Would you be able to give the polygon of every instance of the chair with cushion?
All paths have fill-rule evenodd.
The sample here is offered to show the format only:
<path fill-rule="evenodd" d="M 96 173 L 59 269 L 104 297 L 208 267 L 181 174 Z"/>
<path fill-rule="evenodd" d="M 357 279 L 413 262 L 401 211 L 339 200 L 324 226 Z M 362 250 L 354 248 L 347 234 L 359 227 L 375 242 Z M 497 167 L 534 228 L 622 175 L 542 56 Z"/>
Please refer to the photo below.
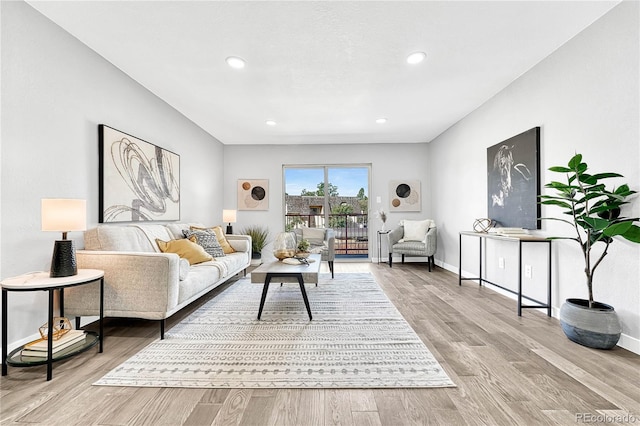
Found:
<path fill-rule="evenodd" d="M 335 233 L 333 229 L 325 228 L 313 228 L 304 227 L 294 229 L 294 231 L 297 245 L 303 238 L 310 242 L 309 252 L 314 253 L 321 254 L 321 261 L 327 261 L 328 263 L 332 278 L 334 278 L 335 241 Z"/>
<path fill-rule="evenodd" d="M 432 264 L 435 267 L 434 255 L 436 251 L 437 237 L 437 229 L 433 220 L 427 219 L 425 220 L 405 220 L 401 221 L 398 227 L 393 230 L 388 234 L 389 260 L 389 266 L 392 267 L 392 258 L 393 254 L 401 254 L 402 258 L 402 263 L 404 263 L 405 255 L 426 257 L 430 273 Z"/>

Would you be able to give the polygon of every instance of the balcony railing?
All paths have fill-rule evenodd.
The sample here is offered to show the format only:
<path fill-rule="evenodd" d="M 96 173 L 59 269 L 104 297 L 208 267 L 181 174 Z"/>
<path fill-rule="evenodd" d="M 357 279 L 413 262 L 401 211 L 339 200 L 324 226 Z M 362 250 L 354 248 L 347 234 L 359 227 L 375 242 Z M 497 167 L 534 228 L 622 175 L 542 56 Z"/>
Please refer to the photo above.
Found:
<path fill-rule="evenodd" d="M 329 228 L 333 229 L 336 235 L 335 249 L 338 256 L 360 257 L 368 255 L 368 214 L 363 214 L 350 213 L 346 214 L 330 214 L 327 224 L 324 215 L 318 215 L 310 214 L 306 215 L 300 214 L 286 214 L 285 230 L 290 231 L 296 228 L 304 227 L 317 228 Z"/>

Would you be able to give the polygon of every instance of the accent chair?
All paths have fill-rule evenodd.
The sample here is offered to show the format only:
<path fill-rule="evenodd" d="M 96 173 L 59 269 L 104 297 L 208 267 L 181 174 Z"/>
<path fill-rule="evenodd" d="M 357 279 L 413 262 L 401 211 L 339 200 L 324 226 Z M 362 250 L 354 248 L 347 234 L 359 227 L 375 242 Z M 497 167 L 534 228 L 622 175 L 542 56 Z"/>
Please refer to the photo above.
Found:
<path fill-rule="evenodd" d="M 309 251 L 312 253 L 316 253 L 321 254 L 321 261 L 327 261 L 328 263 L 332 278 L 334 278 L 335 241 L 335 230 L 328 228 L 316 228 L 302 227 L 293 230 L 296 240 L 296 245 L 301 241 L 299 240 L 305 239 L 309 241 L 310 245 Z"/>
<path fill-rule="evenodd" d="M 432 265 L 435 267 L 434 255 L 437 247 L 437 229 L 434 221 L 429 219 L 424 220 L 401 220 L 399 226 L 394 229 L 388 234 L 389 260 L 389 266 L 392 268 L 393 254 L 400 254 L 402 257 L 403 264 L 406 256 L 415 256 L 426 257 L 430 273 Z"/>

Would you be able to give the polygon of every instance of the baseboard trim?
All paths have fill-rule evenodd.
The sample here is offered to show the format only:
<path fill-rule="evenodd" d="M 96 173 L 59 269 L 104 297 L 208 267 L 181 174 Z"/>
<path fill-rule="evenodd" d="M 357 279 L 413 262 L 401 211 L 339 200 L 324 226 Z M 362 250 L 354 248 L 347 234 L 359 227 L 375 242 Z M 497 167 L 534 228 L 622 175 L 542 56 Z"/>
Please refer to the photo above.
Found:
<path fill-rule="evenodd" d="M 640 355 L 640 339 L 638 339 L 623 333 L 617 345 L 622 348 L 634 353 Z M 517 296 L 492 285 L 487 283 L 483 284 L 489 289 L 505 296 L 513 300 L 517 300 Z M 459 271 L 457 266 L 446 264 L 436 259 L 436 265 L 458 275 Z M 560 308 L 553 305 L 551 311 L 552 317 L 558 319 Z M 462 270 L 463 276 L 477 276 L 477 273 L 470 272 Z M 546 309 L 536 309 L 538 310 L 546 314 Z"/>

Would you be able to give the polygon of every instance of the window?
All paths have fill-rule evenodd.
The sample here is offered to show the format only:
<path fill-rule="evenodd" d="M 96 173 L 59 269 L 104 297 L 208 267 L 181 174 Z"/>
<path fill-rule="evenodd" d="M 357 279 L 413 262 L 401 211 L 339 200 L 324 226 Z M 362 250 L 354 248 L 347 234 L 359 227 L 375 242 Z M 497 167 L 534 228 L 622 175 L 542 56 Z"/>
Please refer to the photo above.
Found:
<path fill-rule="evenodd" d="M 300 227 L 328 227 L 334 229 L 336 236 L 336 250 L 338 255 L 347 256 L 368 256 L 368 235 L 369 187 L 370 165 L 329 165 L 307 166 L 283 165 L 285 229 L 289 230 Z"/>

